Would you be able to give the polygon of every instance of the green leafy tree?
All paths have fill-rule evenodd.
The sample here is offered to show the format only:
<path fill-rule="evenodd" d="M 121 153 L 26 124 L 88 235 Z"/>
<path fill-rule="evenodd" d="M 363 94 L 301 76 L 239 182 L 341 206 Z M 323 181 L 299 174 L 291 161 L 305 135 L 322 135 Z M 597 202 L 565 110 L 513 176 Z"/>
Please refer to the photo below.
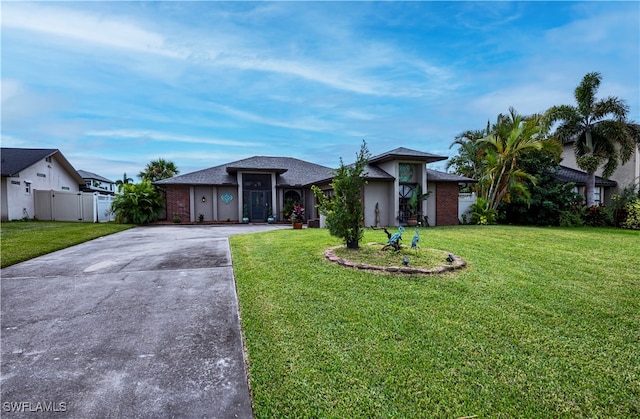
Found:
<path fill-rule="evenodd" d="M 362 238 L 364 233 L 362 226 L 364 219 L 362 200 L 362 191 L 366 181 L 364 171 L 370 155 L 364 140 L 355 163 L 351 165 L 345 165 L 340 157 L 340 166 L 337 170 L 331 184 L 334 195 L 329 197 L 321 189 L 314 185 L 312 190 L 318 202 L 317 206 L 322 214 L 326 215 L 326 223 L 331 235 L 344 239 L 347 248 L 354 249 L 359 248 L 359 242 Z"/>
<path fill-rule="evenodd" d="M 137 175 L 143 180 L 147 180 L 153 182 L 164 179 L 170 178 L 180 173 L 175 164 L 162 158 L 149 162 L 143 171 L 142 171 Z"/>
<path fill-rule="evenodd" d="M 510 108 L 509 113 L 499 115 L 491 134 L 477 141 L 485 146 L 484 155 L 484 172 L 479 180 L 480 194 L 486 201 L 487 209 L 496 210 L 503 200 L 509 202 L 513 193 L 529 198 L 530 194 L 525 181 L 535 184 L 536 180 L 534 175 L 525 171 L 519 164 L 521 159 L 529 153 L 542 150 L 557 156 L 561 154 L 561 146 L 555 139 L 547 137 L 548 125 L 546 117 L 540 114 L 525 117 L 517 113 L 514 108 Z"/>
<path fill-rule="evenodd" d="M 145 224 L 157 220 L 158 216 L 158 211 L 163 208 L 163 201 L 161 195 L 148 180 L 144 180 L 137 184 L 126 184 L 122 185 L 121 193 L 116 196 L 112 204 L 112 209 L 116 216 L 117 221 L 122 223 Z"/>
<path fill-rule="evenodd" d="M 523 170 L 536 178 L 536 184 L 524 179 L 526 186 L 530 193 L 529 199 L 522 195 L 513 194 L 509 203 L 504 202 L 499 205 L 499 212 L 504 215 L 504 222 L 511 224 L 549 226 L 559 226 L 569 213 L 576 213 L 576 204 L 582 201 L 579 194 L 573 191 L 574 184 L 561 182 L 557 178 L 556 174 L 560 159 L 552 154 L 539 151 L 528 154 L 521 159 L 520 166 Z"/>
<path fill-rule="evenodd" d="M 585 75 L 574 91 L 576 105 L 564 105 L 552 107 L 549 111 L 552 122 L 561 122 L 556 129 L 555 136 L 564 144 L 573 142 L 578 167 L 588 173 L 585 189 L 587 207 L 594 206 L 595 173 L 599 168 L 603 168 L 603 177 L 608 178 L 614 173 L 620 163 L 624 164 L 629 160 L 636 146 L 640 151 L 640 138 L 638 125 L 627 121 L 628 105 L 618 97 L 612 96 L 597 100 L 596 95 L 602 79 L 601 73 L 593 72 Z"/>

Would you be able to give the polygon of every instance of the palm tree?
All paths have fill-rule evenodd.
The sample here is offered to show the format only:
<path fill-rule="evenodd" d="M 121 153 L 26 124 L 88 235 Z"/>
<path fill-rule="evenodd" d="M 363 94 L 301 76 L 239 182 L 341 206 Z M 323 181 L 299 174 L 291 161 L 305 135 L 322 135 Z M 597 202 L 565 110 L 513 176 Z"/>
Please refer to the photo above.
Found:
<path fill-rule="evenodd" d="M 627 121 L 628 105 L 622 100 L 617 97 L 612 96 L 597 100 L 595 96 L 602 80 L 601 74 L 597 72 L 587 73 L 573 92 L 577 106 L 567 105 L 555 106 L 548 111 L 552 122 L 560 121 L 560 125 L 556 128 L 555 135 L 563 144 L 573 143 L 578 167 L 588 173 L 585 189 L 587 207 L 594 205 L 595 173 L 599 168 L 603 166 L 603 177 L 608 178 L 614 173 L 620 163 L 624 164 L 629 160 L 636 145 L 640 151 L 640 137 L 637 125 Z"/>
<path fill-rule="evenodd" d="M 123 177 L 120 181 L 120 179 L 115 182 L 118 187 L 118 189 L 121 189 L 123 185 L 133 183 L 134 180 L 131 178 L 127 177 L 126 171 L 123 175 Z"/>
<path fill-rule="evenodd" d="M 529 197 L 529 193 L 523 181 L 528 180 L 535 184 L 536 178 L 520 168 L 519 161 L 526 154 L 535 150 L 543 150 L 559 156 L 561 152 L 561 145 L 554 139 L 547 136 L 549 124 L 546 115 L 536 114 L 526 117 L 519 114 L 511 107 L 507 115 L 500 114 L 493 128 L 493 133 L 477 141 L 481 145 L 485 146 L 484 162 L 485 168 L 483 175 L 479 180 L 481 197 L 486 199 L 486 209 L 496 210 L 502 200 L 509 202 L 511 193 L 518 193 Z"/>
<path fill-rule="evenodd" d="M 144 170 L 139 173 L 138 175 L 141 179 L 146 180 L 153 182 L 164 179 L 172 177 L 179 174 L 179 170 L 178 170 L 173 162 L 166 160 L 162 158 L 149 162 Z"/>
<path fill-rule="evenodd" d="M 472 130 L 466 131 L 456 137 L 449 148 L 458 145 L 458 155 L 451 158 L 446 165 L 447 170 L 453 167 L 456 174 L 474 179 L 478 179 L 482 173 L 482 157 L 484 153 L 484 145 L 477 141 L 490 134 L 489 126 L 486 130 Z"/>

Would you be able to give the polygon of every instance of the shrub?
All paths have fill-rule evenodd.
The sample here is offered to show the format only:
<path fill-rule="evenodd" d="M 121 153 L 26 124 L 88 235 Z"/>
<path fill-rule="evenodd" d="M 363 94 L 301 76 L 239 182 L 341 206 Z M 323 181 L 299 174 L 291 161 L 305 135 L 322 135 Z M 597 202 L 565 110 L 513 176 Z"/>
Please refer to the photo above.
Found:
<path fill-rule="evenodd" d="M 575 205 L 566 210 L 560 212 L 559 217 L 559 226 L 564 227 L 580 227 L 584 226 L 583 211 L 583 206 Z"/>
<path fill-rule="evenodd" d="M 143 181 L 137 184 L 126 184 L 122 185 L 122 193 L 116 196 L 112 204 L 112 208 L 116 215 L 116 221 L 123 223 L 143 224 L 157 220 L 158 216 L 158 212 L 162 207 L 162 197 L 149 181 Z"/>
<path fill-rule="evenodd" d="M 631 184 L 624 188 L 621 194 L 614 194 L 612 197 L 612 205 L 610 208 L 610 215 L 614 226 L 621 227 L 627 218 L 628 214 L 626 208 L 628 203 L 632 203 L 638 199 L 640 199 L 640 187 L 636 184 Z"/>
<path fill-rule="evenodd" d="M 625 207 L 627 215 L 627 219 L 623 222 L 621 226 L 628 229 L 640 230 L 640 199 L 638 199 L 633 202 L 628 203 Z"/>
<path fill-rule="evenodd" d="M 497 210 L 489 208 L 489 201 L 486 199 L 478 197 L 475 203 L 471 207 L 471 224 L 485 225 L 492 224 L 496 224 L 497 217 L 498 213 Z"/>
<path fill-rule="evenodd" d="M 598 205 L 593 205 L 587 209 L 584 215 L 584 219 L 585 225 L 596 227 L 602 227 L 610 224 L 610 218 L 609 214 L 606 209 L 602 206 Z"/>

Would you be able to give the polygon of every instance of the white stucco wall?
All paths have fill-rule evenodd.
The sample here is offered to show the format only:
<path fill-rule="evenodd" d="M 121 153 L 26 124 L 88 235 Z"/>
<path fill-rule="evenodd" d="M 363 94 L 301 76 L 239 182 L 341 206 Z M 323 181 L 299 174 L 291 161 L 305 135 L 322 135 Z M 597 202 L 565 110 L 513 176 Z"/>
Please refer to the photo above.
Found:
<path fill-rule="evenodd" d="M 32 218 L 34 215 L 34 190 L 51 190 L 76 192 L 80 190 L 77 181 L 62 166 L 56 157 L 53 155 L 50 162 L 42 160 L 20 172 L 19 177 L 3 178 L 3 201 L 6 197 L 7 217 L 8 220 L 16 220 L 25 217 Z M 31 184 L 30 192 L 26 193 L 26 181 Z"/>
<path fill-rule="evenodd" d="M 428 217 L 428 221 L 430 226 L 434 226 L 436 221 L 436 184 L 432 182 L 428 184 L 428 188 L 426 189 L 432 193 L 422 205 L 426 205 L 426 216 Z"/>
<path fill-rule="evenodd" d="M 640 183 L 640 152 L 636 149 L 631 158 L 627 163 L 618 166 L 618 168 L 610 178 L 618 183 L 617 192 L 621 192 L 626 187 L 634 183 L 636 184 Z M 582 171 L 577 165 L 574 150 L 572 145 L 565 145 L 563 151 L 561 165 Z M 602 177 L 602 169 L 599 169 L 596 173 L 596 175 Z"/>
<path fill-rule="evenodd" d="M 378 205 L 380 221 L 378 225 L 383 226 L 395 225 L 395 213 L 393 210 L 393 182 L 377 182 L 371 181 L 364 187 L 364 225 L 367 227 L 372 226 L 376 226 L 376 202 Z"/>

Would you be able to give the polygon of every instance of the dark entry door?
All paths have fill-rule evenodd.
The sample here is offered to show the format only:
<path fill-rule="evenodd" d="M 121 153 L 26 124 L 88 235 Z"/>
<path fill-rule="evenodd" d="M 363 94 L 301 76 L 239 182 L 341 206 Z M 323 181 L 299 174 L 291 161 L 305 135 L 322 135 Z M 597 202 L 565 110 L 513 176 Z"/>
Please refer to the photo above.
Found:
<path fill-rule="evenodd" d="M 267 209 L 269 205 L 269 195 L 271 194 L 264 191 L 250 191 L 250 222 L 267 222 Z"/>

